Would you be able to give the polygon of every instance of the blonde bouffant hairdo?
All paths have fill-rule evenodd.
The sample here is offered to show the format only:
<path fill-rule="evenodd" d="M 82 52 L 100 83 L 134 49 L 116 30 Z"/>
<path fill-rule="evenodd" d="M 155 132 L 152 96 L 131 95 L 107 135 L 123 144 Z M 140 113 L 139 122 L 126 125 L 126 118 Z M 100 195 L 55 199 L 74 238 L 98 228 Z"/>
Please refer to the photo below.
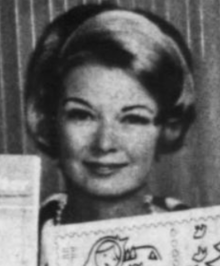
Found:
<path fill-rule="evenodd" d="M 63 92 L 63 82 L 69 70 L 81 65 L 95 62 L 108 67 L 119 67 L 137 79 L 156 101 L 159 107 L 159 114 L 154 122 L 162 125 L 162 132 L 158 144 L 159 152 L 164 153 L 176 151 L 183 145 L 184 138 L 195 117 L 194 98 L 194 87 L 191 54 L 179 32 L 167 22 L 153 14 L 138 10 L 127 10 L 114 5 L 99 5 L 91 4 L 76 7 L 65 13 L 48 25 L 40 39 L 31 57 L 27 71 L 26 94 L 26 118 L 29 131 L 39 149 L 54 158 L 59 157 L 59 138 L 57 130 L 57 114 L 60 98 Z"/>

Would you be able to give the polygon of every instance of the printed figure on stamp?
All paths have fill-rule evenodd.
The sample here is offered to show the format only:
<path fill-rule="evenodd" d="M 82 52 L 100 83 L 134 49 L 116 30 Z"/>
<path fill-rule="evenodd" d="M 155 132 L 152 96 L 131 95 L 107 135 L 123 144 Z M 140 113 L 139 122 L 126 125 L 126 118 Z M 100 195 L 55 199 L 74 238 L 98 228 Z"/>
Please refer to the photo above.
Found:
<path fill-rule="evenodd" d="M 119 266 L 127 264 L 132 265 L 144 265 L 148 261 L 154 261 L 161 260 L 161 256 L 155 247 L 149 245 L 139 246 L 133 246 L 127 249 L 126 245 L 128 238 L 121 239 L 117 236 L 114 237 L 108 236 L 97 241 L 92 248 L 90 252 L 87 260 L 85 266 L 89 265 L 104 266 L 108 265 L 111 266 Z M 149 263 L 146 264 L 150 265 Z"/>
<path fill-rule="evenodd" d="M 128 239 L 120 239 L 117 237 L 114 237 L 108 236 L 98 240 L 91 249 L 89 253 L 88 258 L 85 264 L 86 265 L 106 265 L 110 265 L 114 266 L 121 265 L 123 261 L 124 251 L 124 246 L 127 240 Z"/>

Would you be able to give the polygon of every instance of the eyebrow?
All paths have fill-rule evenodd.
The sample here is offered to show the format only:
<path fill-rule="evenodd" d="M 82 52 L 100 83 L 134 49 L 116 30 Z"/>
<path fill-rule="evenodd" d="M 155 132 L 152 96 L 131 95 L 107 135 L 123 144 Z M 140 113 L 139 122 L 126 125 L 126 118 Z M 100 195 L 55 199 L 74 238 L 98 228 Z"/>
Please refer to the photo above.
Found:
<path fill-rule="evenodd" d="M 63 104 L 64 107 L 68 102 L 73 102 L 81 104 L 89 108 L 93 109 L 92 105 L 90 103 L 83 99 L 76 97 L 69 97 L 65 99 L 64 99 L 62 104 Z M 122 112 L 125 112 L 130 111 L 136 109 L 143 109 L 148 111 L 153 114 L 154 113 L 153 109 L 145 105 L 133 105 L 131 106 L 126 106 L 122 108 Z"/>
<path fill-rule="evenodd" d="M 151 108 L 145 105 L 133 105 L 131 106 L 127 106 L 122 109 L 123 112 L 132 111 L 130 110 L 137 109 L 143 109 L 148 111 L 153 114 L 154 112 L 155 111 Z"/>
<path fill-rule="evenodd" d="M 73 102 L 81 104 L 89 108 L 93 109 L 90 103 L 85 100 L 82 99 L 77 97 L 69 97 L 65 99 L 64 99 L 62 104 L 63 104 L 64 107 L 68 102 Z"/>

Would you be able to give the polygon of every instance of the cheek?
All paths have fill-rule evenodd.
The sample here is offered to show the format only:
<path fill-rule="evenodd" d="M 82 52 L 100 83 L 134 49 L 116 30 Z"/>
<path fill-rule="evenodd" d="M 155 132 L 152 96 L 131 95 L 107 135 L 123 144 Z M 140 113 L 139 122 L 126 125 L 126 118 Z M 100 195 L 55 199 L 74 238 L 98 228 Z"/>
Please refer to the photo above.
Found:
<path fill-rule="evenodd" d="M 149 160 L 151 161 L 154 157 L 156 149 L 157 142 L 159 137 L 159 129 L 155 127 L 153 127 L 147 130 L 141 130 L 137 131 L 132 136 L 132 133 L 127 141 L 127 146 L 131 155 L 131 157 L 135 160 L 147 161 Z"/>
<path fill-rule="evenodd" d="M 70 124 L 61 124 L 59 132 L 60 145 L 60 149 L 61 153 L 62 154 L 66 156 L 79 156 L 86 151 L 93 141 L 93 134 L 90 130 L 83 128 L 74 126 Z"/>

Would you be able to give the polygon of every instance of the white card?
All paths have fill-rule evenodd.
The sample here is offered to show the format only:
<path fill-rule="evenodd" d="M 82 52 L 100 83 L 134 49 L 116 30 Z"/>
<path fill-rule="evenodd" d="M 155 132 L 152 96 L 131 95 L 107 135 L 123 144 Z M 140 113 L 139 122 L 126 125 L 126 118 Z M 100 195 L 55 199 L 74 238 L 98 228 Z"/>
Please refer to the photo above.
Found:
<path fill-rule="evenodd" d="M 54 227 L 51 226 L 45 227 L 44 235 L 46 239 L 49 263 L 50 266 L 136 266 L 220 266 L 220 207 L 211 207 L 171 213 L 149 215 L 88 223 L 72 225 L 62 225 Z"/>
<path fill-rule="evenodd" d="M 0 158 L 0 244 L 0 266 L 37 266 L 38 235 L 38 223 L 39 203 L 40 159 L 35 156 L 13 155 L 1 155 Z"/>

